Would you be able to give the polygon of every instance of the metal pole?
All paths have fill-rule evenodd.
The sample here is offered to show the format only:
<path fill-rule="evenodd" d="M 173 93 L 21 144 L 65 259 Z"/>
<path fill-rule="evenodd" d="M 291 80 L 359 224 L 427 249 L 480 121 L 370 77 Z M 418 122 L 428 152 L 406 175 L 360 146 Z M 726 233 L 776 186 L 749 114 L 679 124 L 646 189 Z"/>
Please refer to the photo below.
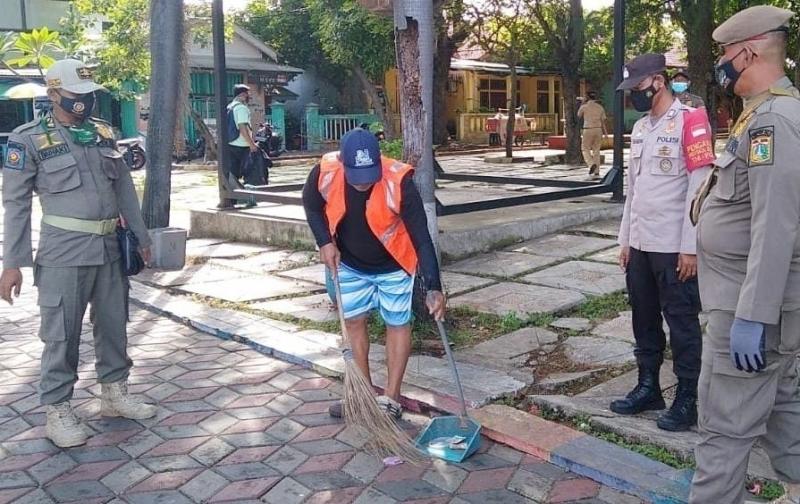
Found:
<path fill-rule="evenodd" d="M 218 168 L 219 208 L 232 207 L 233 201 L 224 197 L 227 191 L 225 176 L 228 170 L 225 170 L 227 153 L 226 148 L 228 142 L 227 135 L 226 109 L 227 87 L 225 50 L 224 19 L 223 0 L 213 0 L 212 9 L 212 28 L 214 63 L 214 80 L 216 107 L 217 150 Z"/>
<path fill-rule="evenodd" d="M 22 31 L 27 31 L 28 28 L 27 25 L 26 0 L 20 0 L 21 25 Z"/>
<path fill-rule="evenodd" d="M 623 188 L 624 164 L 623 156 L 624 140 L 624 91 L 615 91 L 613 111 L 614 118 L 613 165 L 618 171 L 618 175 L 615 179 L 613 191 L 611 200 L 615 202 L 623 202 Z M 625 54 L 625 0 L 615 0 L 613 16 L 614 16 L 614 53 L 613 62 L 614 68 L 613 75 L 615 88 L 622 82 L 622 78 Z"/>

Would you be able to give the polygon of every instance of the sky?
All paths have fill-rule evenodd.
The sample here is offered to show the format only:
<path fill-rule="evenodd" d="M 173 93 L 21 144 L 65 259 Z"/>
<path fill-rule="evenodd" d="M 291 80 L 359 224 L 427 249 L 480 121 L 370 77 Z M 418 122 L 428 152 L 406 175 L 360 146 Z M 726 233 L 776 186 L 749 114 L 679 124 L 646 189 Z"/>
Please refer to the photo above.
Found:
<path fill-rule="evenodd" d="M 606 7 L 613 5 L 614 0 L 583 0 L 584 9 L 589 10 L 595 10 L 599 8 Z M 231 10 L 242 10 L 249 2 L 249 0 L 222 0 L 226 11 Z M 189 0 L 190 3 L 197 3 L 202 2 L 205 0 Z"/>

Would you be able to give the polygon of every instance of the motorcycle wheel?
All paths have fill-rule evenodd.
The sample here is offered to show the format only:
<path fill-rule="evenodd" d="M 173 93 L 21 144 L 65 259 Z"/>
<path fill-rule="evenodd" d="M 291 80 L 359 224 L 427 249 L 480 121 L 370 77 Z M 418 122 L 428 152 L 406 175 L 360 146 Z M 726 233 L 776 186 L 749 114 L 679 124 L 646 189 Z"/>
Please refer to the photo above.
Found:
<path fill-rule="evenodd" d="M 146 158 L 144 152 L 138 149 L 134 149 L 132 152 L 133 159 L 131 169 L 136 170 L 143 168 L 146 162 Z"/>

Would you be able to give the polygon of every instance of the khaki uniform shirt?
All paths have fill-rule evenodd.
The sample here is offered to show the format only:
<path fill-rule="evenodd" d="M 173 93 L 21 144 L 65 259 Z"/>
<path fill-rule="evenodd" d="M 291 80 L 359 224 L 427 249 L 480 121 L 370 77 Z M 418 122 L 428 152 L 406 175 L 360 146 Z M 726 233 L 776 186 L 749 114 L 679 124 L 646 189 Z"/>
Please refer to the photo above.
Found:
<path fill-rule="evenodd" d="M 583 129 L 598 128 L 602 128 L 606 120 L 606 114 L 604 108 L 597 102 L 593 100 L 590 100 L 579 108 L 578 113 L 578 117 L 582 117 L 584 122 L 583 125 Z"/>
<path fill-rule="evenodd" d="M 700 96 L 687 92 L 676 95 L 683 105 L 690 107 L 697 108 L 704 107 L 705 105 L 704 100 Z"/>
<path fill-rule="evenodd" d="M 703 204 L 698 225 L 698 267 L 702 302 L 705 309 L 735 311 L 736 317 L 768 324 L 777 324 L 782 311 L 800 310 L 800 162 L 800 99 L 790 96 L 772 96 L 756 108 L 753 116 L 740 132 L 733 131 L 724 153 L 717 158 L 718 181 Z M 790 80 L 785 77 L 775 83 L 773 88 L 786 94 L 797 93 Z"/>
<path fill-rule="evenodd" d="M 44 214 L 90 220 L 105 220 L 123 216 L 143 247 L 148 247 L 151 241 L 143 220 L 136 192 L 127 166 L 116 148 L 108 126 L 100 127 L 110 135 L 89 145 L 75 143 L 68 129 L 54 121 L 48 139 L 44 125 L 38 119 L 16 129 L 9 138 L 8 148 L 16 146 L 10 160 L 8 155 L 3 172 L 4 235 L 3 244 L 3 268 L 29 267 L 33 264 L 31 236 L 31 212 L 33 191 L 38 193 Z M 102 265 L 120 258 L 119 244 L 114 233 L 105 236 L 64 230 L 42 223 L 36 263 L 53 267 Z"/>
<path fill-rule="evenodd" d="M 696 254 L 696 233 L 689 217 L 689 212 L 694 194 L 709 172 L 711 167 L 702 167 L 691 172 L 687 171 L 683 148 L 683 114 L 687 109 L 676 98 L 669 110 L 653 125 L 650 115 L 643 116 L 633 127 L 628 173 L 628 190 L 618 240 L 619 244 L 647 252 Z"/>

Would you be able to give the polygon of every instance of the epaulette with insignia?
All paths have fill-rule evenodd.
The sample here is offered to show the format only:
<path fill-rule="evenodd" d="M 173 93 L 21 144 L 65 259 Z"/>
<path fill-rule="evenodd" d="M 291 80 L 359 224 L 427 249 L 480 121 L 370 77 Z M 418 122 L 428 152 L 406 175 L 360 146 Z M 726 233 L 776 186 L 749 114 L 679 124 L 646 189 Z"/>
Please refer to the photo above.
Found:
<path fill-rule="evenodd" d="M 107 141 L 114 142 L 116 139 L 111 125 L 107 122 L 98 119 L 92 118 L 91 121 L 94 126 L 98 135 L 102 141 Z"/>
<path fill-rule="evenodd" d="M 29 122 L 19 126 L 12 131 L 15 133 L 23 133 L 36 127 L 40 125 L 40 119 L 36 119 Z"/>

